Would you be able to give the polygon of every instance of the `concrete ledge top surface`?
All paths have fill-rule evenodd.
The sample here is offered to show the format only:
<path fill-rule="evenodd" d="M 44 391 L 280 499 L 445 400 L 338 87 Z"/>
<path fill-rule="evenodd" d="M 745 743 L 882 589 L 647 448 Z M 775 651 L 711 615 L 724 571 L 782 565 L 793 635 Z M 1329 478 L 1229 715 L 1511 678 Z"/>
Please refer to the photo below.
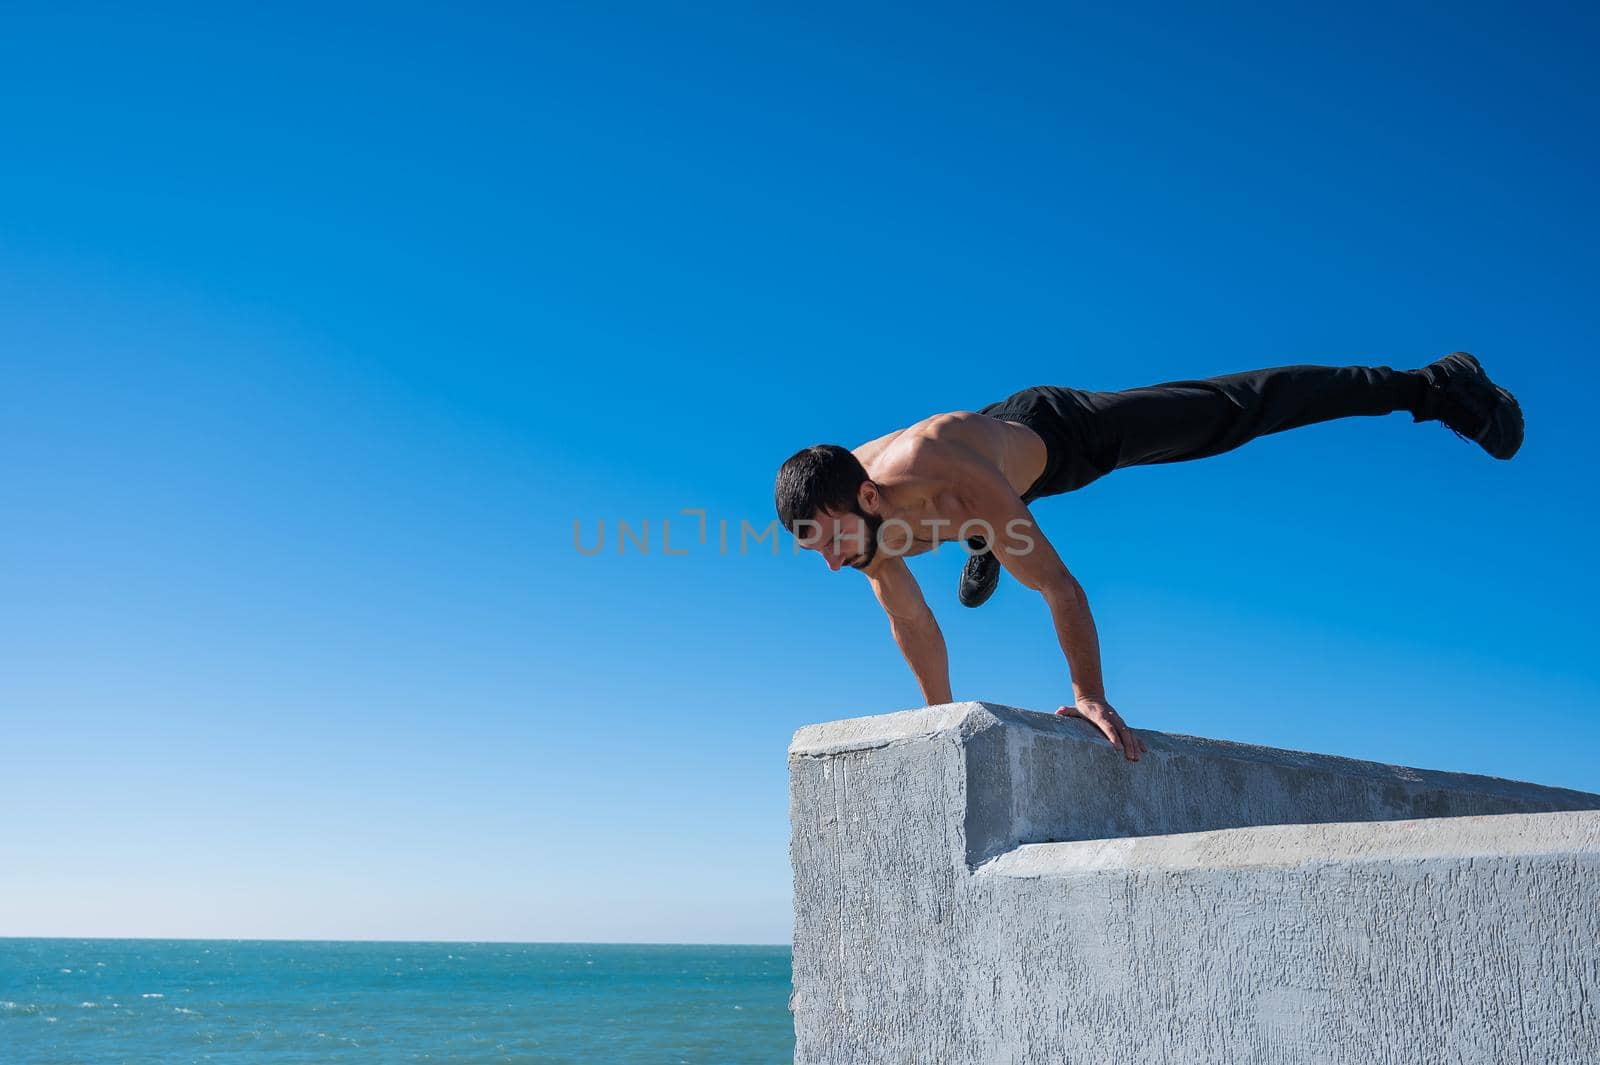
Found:
<path fill-rule="evenodd" d="M 795 733 L 789 748 L 789 755 L 814 757 L 882 747 L 895 743 L 931 738 L 939 734 L 957 731 L 968 720 L 985 714 L 985 704 L 976 702 L 958 702 L 871 716 L 838 720 L 804 726 Z"/>
<path fill-rule="evenodd" d="M 1385 821 L 1259 826 L 1177 834 L 1021 845 L 978 866 L 977 875 L 1031 879 L 1094 872 L 1125 872 L 1131 869 L 1186 870 L 1290 869 L 1321 862 L 1349 863 L 1484 857 L 1497 859 L 1536 855 L 1584 855 L 1600 858 L 1600 810 L 1525 814 L 1509 814 Z"/>
<path fill-rule="evenodd" d="M 822 757 L 932 739 L 942 735 L 967 735 L 996 726 L 1026 730 L 1111 750 L 1099 731 L 1085 720 L 980 701 L 965 701 L 802 726 L 795 734 L 789 748 L 790 757 Z M 1600 806 L 1600 796 L 1570 789 L 1554 788 L 1514 779 L 1395 765 L 1353 758 L 1138 729 L 1150 752 L 1281 767 L 1331 771 L 1342 777 L 1455 787 L 1490 788 L 1504 794 L 1565 795 L 1578 800 L 1577 806 Z M 1148 763 L 1128 766 L 1132 774 L 1150 770 Z"/>

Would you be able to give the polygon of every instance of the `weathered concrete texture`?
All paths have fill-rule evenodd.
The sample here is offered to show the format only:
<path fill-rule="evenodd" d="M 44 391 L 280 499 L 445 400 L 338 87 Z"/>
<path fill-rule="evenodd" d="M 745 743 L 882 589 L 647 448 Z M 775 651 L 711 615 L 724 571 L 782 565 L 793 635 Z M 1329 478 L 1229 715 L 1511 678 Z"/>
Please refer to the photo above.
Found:
<path fill-rule="evenodd" d="M 1440 773 L 1142 731 L 1151 754 L 1128 766 L 1083 722 L 972 702 L 809 727 L 797 732 L 790 754 L 796 913 L 793 994 L 798 1063 L 1213 1062 L 1495 1062 L 1600 1062 L 1600 796 L 1490 778 Z"/>

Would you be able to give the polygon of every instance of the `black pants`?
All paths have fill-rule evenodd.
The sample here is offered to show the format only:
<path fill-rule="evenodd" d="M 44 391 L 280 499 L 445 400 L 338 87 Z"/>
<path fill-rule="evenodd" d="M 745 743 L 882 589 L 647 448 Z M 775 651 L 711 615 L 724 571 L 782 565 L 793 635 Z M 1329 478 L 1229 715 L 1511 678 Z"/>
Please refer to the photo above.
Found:
<path fill-rule="evenodd" d="M 1197 380 L 1177 381 L 1114 392 L 1094 392 L 1054 386 L 1027 388 L 978 412 L 1030 426 L 1044 439 L 1048 456 L 1044 472 L 1022 497 L 1025 502 L 1078 489 L 1116 468 L 1196 459 L 1227 452 L 1259 436 L 1342 417 L 1382 415 L 1404 410 L 1415 419 L 1427 384 L 1417 371 L 1398 371 L 1388 367 L 1296 365 L 1263 369 Z"/>

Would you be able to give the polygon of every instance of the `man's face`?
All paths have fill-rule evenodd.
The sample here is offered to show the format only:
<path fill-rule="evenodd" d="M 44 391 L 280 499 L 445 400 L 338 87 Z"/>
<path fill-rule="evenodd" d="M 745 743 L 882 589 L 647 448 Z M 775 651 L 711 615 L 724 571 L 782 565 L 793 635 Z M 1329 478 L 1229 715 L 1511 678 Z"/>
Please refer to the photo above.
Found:
<path fill-rule="evenodd" d="M 862 511 L 840 513 L 824 510 L 815 516 L 813 526 L 802 526 L 801 546 L 816 551 L 824 557 L 831 570 L 837 571 L 843 567 L 863 569 L 873 560 L 878 547 L 878 531 L 883 519 Z"/>

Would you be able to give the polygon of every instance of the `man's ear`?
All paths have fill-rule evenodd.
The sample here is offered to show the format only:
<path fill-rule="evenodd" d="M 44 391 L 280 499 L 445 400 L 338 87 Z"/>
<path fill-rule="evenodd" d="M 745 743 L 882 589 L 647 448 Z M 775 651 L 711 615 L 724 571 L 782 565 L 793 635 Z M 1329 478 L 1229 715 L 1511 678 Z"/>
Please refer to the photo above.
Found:
<path fill-rule="evenodd" d="M 882 504 L 882 496 L 879 487 L 869 479 L 864 481 L 858 489 L 858 506 L 867 513 L 876 515 Z"/>

